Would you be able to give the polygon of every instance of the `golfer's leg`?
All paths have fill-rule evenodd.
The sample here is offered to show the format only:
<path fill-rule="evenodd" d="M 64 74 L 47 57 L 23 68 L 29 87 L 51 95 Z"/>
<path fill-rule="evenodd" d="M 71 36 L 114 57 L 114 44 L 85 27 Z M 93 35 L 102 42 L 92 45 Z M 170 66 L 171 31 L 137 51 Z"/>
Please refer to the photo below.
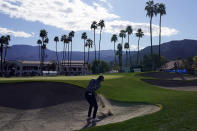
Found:
<path fill-rule="evenodd" d="M 93 118 L 96 118 L 96 114 L 97 114 L 98 107 L 97 102 L 95 97 L 93 100 L 94 104 L 93 105 L 94 107 Z"/>
<path fill-rule="evenodd" d="M 88 117 L 91 117 L 91 114 L 93 105 L 91 104 L 90 104 L 88 112 Z"/>

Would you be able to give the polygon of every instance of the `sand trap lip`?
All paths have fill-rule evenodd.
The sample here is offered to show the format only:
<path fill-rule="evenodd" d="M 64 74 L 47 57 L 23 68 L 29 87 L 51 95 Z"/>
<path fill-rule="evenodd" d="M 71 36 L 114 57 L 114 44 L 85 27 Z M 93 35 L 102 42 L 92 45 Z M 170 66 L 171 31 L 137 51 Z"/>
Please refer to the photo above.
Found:
<path fill-rule="evenodd" d="M 140 79 L 142 80 L 149 84 L 159 86 L 157 87 L 163 88 L 175 90 L 190 91 L 197 91 L 197 81 L 190 81 L 174 80 L 169 80 L 153 79 Z"/>
<path fill-rule="evenodd" d="M 0 84 L 0 92 L 4 91 L 4 96 L 9 95 L 10 99 L 21 95 L 23 96 L 26 92 L 28 95 L 29 91 L 38 95 L 29 96 L 25 104 L 30 103 L 27 107 L 25 105 L 19 104 L 13 105 L 12 102 L 5 105 L 4 101 L 0 100 L 0 130 L 13 131 L 23 131 L 32 130 L 41 131 L 45 130 L 50 131 L 66 131 L 77 130 L 92 126 L 97 126 L 112 123 L 124 121 L 130 119 L 134 117 L 140 116 L 152 113 L 160 110 L 159 106 L 138 103 L 140 104 L 119 103 L 121 102 L 112 103 L 112 109 L 114 115 L 107 117 L 95 125 L 87 124 L 86 118 L 87 114 L 88 104 L 85 100 L 83 95 L 84 93 L 84 89 L 78 87 L 73 85 L 63 83 L 51 82 L 35 82 L 31 83 L 5 84 Z M 12 96 L 12 92 L 10 95 L 8 90 L 4 89 L 6 88 L 13 89 L 17 88 L 21 88 L 21 92 L 18 92 L 15 90 L 19 94 L 15 96 Z M 36 86 L 40 86 L 37 90 L 32 90 Z M 57 99 L 58 101 L 56 102 L 52 99 Z M 29 90 L 24 89 L 29 87 Z M 53 86 L 58 87 L 54 89 Z M 18 99 L 18 103 L 19 101 L 22 99 Z"/>

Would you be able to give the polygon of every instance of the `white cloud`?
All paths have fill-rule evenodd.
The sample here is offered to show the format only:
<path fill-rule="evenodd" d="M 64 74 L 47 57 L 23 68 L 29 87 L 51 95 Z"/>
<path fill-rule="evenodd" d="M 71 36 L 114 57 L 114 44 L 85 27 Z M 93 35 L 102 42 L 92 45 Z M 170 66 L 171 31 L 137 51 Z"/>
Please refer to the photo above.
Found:
<path fill-rule="evenodd" d="M 99 1 L 106 3 L 104 4 L 108 4 L 107 5 L 111 10 L 113 7 L 110 2 L 109 2 L 106 0 L 101 0 Z"/>
<path fill-rule="evenodd" d="M 131 44 L 130 46 L 130 50 L 133 51 L 137 51 L 138 50 L 138 46 L 136 45 Z M 139 50 L 141 50 L 145 48 L 144 46 L 139 46 Z"/>
<path fill-rule="evenodd" d="M 15 31 L 5 28 L 1 28 L 0 26 L 0 34 L 5 35 L 13 35 L 15 37 L 22 37 L 26 38 L 34 36 L 34 33 L 31 34 L 23 32 L 24 31 Z"/>
<path fill-rule="evenodd" d="M 120 16 L 110 12 L 109 10 L 97 3 L 93 2 L 93 4 L 89 5 L 81 0 L 0 0 L 0 11 L 4 13 L 9 15 L 11 17 L 24 19 L 28 21 L 37 21 L 43 23 L 43 24 L 52 26 L 63 29 L 64 30 L 72 30 L 77 31 L 90 30 L 90 25 L 93 20 L 98 21 L 103 18 L 106 22 L 106 27 L 103 31 L 110 33 L 118 33 L 121 29 L 125 29 L 125 26 L 130 25 L 134 26 L 133 27 L 135 31 L 138 28 L 142 28 L 145 33 L 145 35 L 149 35 L 149 24 L 147 23 L 135 23 L 133 22 L 120 20 Z M 179 32 L 175 29 L 174 29 L 166 27 L 162 27 L 162 35 L 165 36 L 169 36 L 177 34 Z M 157 25 L 153 25 L 153 36 L 157 36 L 159 31 Z M 99 0 L 102 2 L 111 4 L 106 0 Z"/>
<path fill-rule="evenodd" d="M 148 23 L 136 23 L 128 21 L 115 20 L 113 21 L 108 21 L 106 22 L 106 26 L 105 31 L 109 33 L 118 33 L 121 31 L 119 30 L 125 29 L 127 25 L 131 25 L 134 31 L 132 32 L 135 33 L 136 33 L 137 29 L 140 28 L 143 30 L 144 34 L 149 36 L 150 35 L 149 31 L 150 33 L 150 28 Z M 166 27 L 162 27 L 162 36 L 169 36 L 177 34 L 179 32 L 175 29 Z M 153 32 L 153 36 L 158 36 L 159 32 L 159 26 L 155 25 L 152 25 Z"/>

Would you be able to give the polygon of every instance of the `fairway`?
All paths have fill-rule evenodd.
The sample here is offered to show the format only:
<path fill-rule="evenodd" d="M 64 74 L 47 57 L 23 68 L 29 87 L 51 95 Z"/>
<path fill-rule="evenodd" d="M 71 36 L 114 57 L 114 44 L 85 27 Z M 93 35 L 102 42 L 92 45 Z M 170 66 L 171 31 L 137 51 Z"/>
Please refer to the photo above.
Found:
<path fill-rule="evenodd" d="M 196 112 L 197 106 L 197 92 L 187 91 L 189 92 L 164 89 L 145 83 L 141 79 L 146 78 L 135 74 L 128 73 L 130 74 L 123 74 L 105 75 L 106 80 L 102 84 L 102 88 L 98 91 L 109 99 L 122 102 L 137 103 L 153 104 L 157 104 L 161 106 L 162 110 L 158 112 L 152 114 L 139 117 L 128 120 L 123 122 L 85 129 L 83 130 L 92 131 L 151 131 L 186 131 L 184 130 L 197 131 L 197 110 Z M 86 87 L 90 78 L 97 77 L 95 76 L 84 76 L 82 77 L 49 77 L 48 76 L 46 80 L 45 77 L 21 78 L 4 78 L 0 80 L 1 83 L 31 81 L 46 81 L 63 82 L 76 85 L 82 87 Z"/>

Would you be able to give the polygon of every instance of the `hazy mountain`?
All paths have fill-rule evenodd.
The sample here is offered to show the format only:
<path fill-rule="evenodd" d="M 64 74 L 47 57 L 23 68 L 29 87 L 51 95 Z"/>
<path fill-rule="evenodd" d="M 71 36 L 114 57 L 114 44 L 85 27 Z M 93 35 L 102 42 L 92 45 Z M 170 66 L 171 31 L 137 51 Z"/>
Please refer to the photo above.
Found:
<path fill-rule="evenodd" d="M 172 41 L 165 43 L 164 42 L 161 46 L 161 55 L 166 57 L 169 59 L 177 59 L 178 57 L 185 58 L 190 56 L 194 57 L 193 56 L 197 55 L 197 40 L 190 40 L 186 39 L 184 40 L 176 41 Z M 38 46 L 20 45 L 14 45 L 9 48 L 8 50 L 7 59 L 12 60 L 39 60 L 38 57 L 38 50 L 39 52 Z M 102 50 L 101 53 L 101 59 L 110 62 L 108 61 L 112 61 L 114 58 L 114 51 L 112 50 Z M 46 60 L 56 60 L 56 56 L 55 51 L 49 50 L 47 48 L 46 53 Z M 83 52 L 75 51 L 74 51 L 72 56 L 73 60 L 83 60 Z M 141 57 L 146 54 L 150 54 L 150 47 L 147 47 L 140 51 Z M 94 59 L 94 51 L 91 51 L 90 54 L 90 61 Z M 154 53 L 158 53 L 158 46 L 153 46 L 153 51 Z M 134 59 L 136 56 L 136 52 L 132 52 L 132 58 Z M 62 52 L 59 52 L 60 60 L 62 56 Z M 87 57 L 87 52 L 86 55 Z"/>

